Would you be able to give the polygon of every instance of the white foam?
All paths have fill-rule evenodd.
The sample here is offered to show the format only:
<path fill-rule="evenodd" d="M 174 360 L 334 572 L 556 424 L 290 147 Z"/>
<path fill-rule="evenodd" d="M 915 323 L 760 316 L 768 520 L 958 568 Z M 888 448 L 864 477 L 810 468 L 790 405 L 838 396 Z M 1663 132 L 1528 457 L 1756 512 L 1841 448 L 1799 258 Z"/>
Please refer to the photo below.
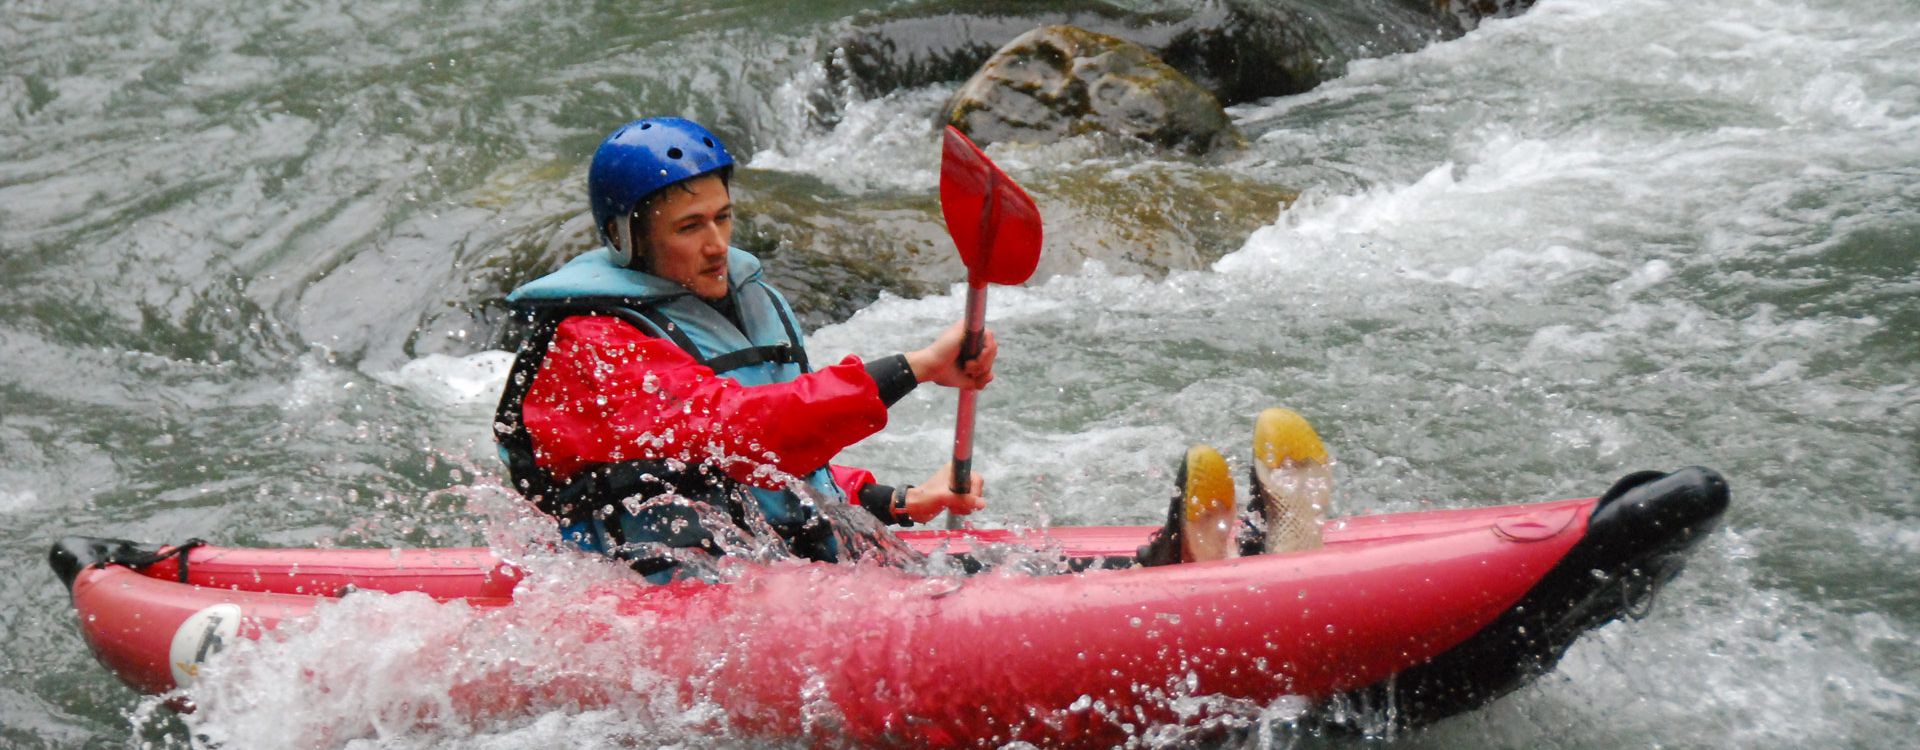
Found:
<path fill-rule="evenodd" d="M 18 511 L 24 511 L 36 507 L 40 499 L 36 492 L 30 489 L 22 490 L 0 490 L 0 513 L 12 513 Z"/>
<path fill-rule="evenodd" d="M 948 93 L 947 89 L 932 87 L 893 93 L 878 99 L 852 101 L 840 114 L 839 121 L 828 130 L 803 129 L 786 137 L 784 141 L 754 154 L 749 163 L 751 168 L 810 174 L 841 190 L 855 193 L 876 190 L 914 192 L 929 192 L 937 188 L 939 159 L 936 130 L 929 126 Z M 779 95 L 789 108 L 800 109 L 814 87 L 826 85 L 812 75 L 805 75 L 783 88 Z"/>
<path fill-rule="evenodd" d="M 342 394 L 358 386 L 348 374 L 330 362 L 328 355 L 322 352 L 310 352 L 301 356 L 298 361 L 298 374 L 289 386 L 289 393 L 284 405 L 288 410 L 299 410 L 327 406 L 343 398 Z"/>
<path fill-rule="evenodd" d="M 1657 259 L 1648 261 L 1626 278 L 1614 283 L 1609 290 L 1616 298 L 1628 296 L 1650 289 L 1665 282 L 1672 276 L 1673 270 L 1671 264 L 1666 261 Z"/>
<path fill-rule="evenodd" d="M 448 405 L 461 405 L 485 402 L 490 404 L 498 398 L 514 358 L 511 352 L 494 350 L 481 352 L 463 357 L 433 354 L 408 362 L 397 371 L 375 374 L 376 379 L 389 384 L 402 387 Z"/>
<path fill-rule="evenodd" d="M 1305 159 L 1331 153 L 1338 164 L 1379 154 L 1389 161 L 1347 166 L 1344 174 L 1386 170 L 1381 179 L 1344 194 L 1309 193 L 1277 224 L 1252 236 L 1241 251 L 1215 266 L 1223 272 L 1306 270 L 1327 273 L 1414 271 L 1423 278 L 1514 289 L 1552 280 L 1502 262 L 1559 248 L 1602 256 L 1662 275 L 1630 278 L 1621 291 L 1643 291 L 1673 269 L 1660 246 L 1704 232 L 1709 245 L 1733 253 L 1865 208 L 1809 207 L 1782 223 L 1779 208 L 1819 185 L 1818 175 L 1858 171 L 1862 163 L 1892 165 L 1920 160 L 1920 139 L 1906 137 L 1920 115 L 1920 42 L 1910 30 L 1860 9 L 1807 9 L 1758 0 L 1678 8 L 1631 1 L 1585 5 L 1545 4 L 1520 18 L 1485 25 L 1471 36 L 1410 54 L 1356 64 L 1350 74 L 1307 95 L 1234 110 L 1243 123 L 1267 130 L 1267 140 L 1303 144 Z M 1345 132 L 1320 122 L 1328 109 L 1370 118 L 1368 132 Z M 1652 50 L 1671 62 L 1620 66 L 1621 50 Z M 1527 106 L 1506 107 L 1507 88 L 1528 80 Z M 1410 89 L 1424 90 L 1419 108 L 1388 109 Z"/>

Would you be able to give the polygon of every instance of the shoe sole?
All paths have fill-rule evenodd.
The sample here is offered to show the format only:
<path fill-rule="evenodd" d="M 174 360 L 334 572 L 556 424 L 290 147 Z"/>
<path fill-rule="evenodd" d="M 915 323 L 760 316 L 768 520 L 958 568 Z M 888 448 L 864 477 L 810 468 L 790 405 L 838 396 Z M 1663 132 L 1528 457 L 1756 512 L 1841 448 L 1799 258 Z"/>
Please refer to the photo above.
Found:
<path fill-rule="evenodd" d="M 1323 546 L 1320 526 L 1330 505 L 1331 475 L 1326 447 L 1308 421 L 1296 412 L 1282 408 L 1269 408 L 1256 417 L 1253 444 L 1252 490 L 1257 507 L 1266 524 L 1262 551 L 1269 553 L 1317 549 Z"/>
<path fill-rule="evenodd" d="M 1225 559 L 1234 554 L 1233 531 L 1235 508 L 1234 488 L 1226 462 L 1218 451 L 1208 446 L 1198 445 L 1188 449 L 1185 465 L 1183 528 L 1181 536 L 1183 561 L 1189 562 Z"/>

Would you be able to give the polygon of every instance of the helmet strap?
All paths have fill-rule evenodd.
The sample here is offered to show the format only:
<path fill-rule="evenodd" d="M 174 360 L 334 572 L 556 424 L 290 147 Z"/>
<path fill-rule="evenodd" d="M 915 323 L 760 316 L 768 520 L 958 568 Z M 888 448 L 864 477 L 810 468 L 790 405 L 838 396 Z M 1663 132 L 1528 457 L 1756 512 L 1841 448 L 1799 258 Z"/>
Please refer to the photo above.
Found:
<path fill-rule="evenodd" d="M 627 215 L 617 216 L 612 222 L 613 226 L 612 240 L 613 244 L 613 253 L 617 264 L 623 267 L 634 268 L 637 260 L 634 245 L 631 217 Z"/>

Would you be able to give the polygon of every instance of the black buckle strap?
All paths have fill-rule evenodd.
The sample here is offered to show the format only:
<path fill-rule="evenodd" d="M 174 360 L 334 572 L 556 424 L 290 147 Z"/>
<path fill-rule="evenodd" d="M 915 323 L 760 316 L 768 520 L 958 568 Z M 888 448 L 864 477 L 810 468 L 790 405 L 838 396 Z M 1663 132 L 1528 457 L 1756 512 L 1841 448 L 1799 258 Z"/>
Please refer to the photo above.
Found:
<path fill-rule="evenodd" d="M 111 549 L 94 564 L 99 566 L 110 565 L 119 565 L 136 570 L 142 570 L 171 558 L 178 558 L 177 580 L 182 583 L 187 583 L 189 573 L 188 552 L 193 549 L 208 544 L 204 539 L 192 538 L 178 545 L 150 549 L 128 546 Z"/>
<path fill-rule="evenodd" d="M 744 367 L 765 363 L 773 363 L 778 365 L 797 364 L 805 371 L 809 368 L 805 349 L 793 344 L 800 339 L 794 322 L 770 299 L 788 335 L 788 341 L 772 345 L 748 348 L 711 358 L 702 357 L 700 349 L 683 330 L 668 317 L 653 306 L 638 306 L 614 311 L 630 323 L 644 321 L 650 325 L 636 326 L 663 336 L 717 374 L 723 374 Z"/>
<path fill-rule="evenodd" d="M 798 364 L 804 368 L 807 360 L 803 351 L 789 343 L 783 343 L 740 350 L 708 360 L 704 364 L 717 374 L 721 374 L 744 367 L 771 362 L 779 365 Z"/>
<path fill-rule="evenodd" d="M 786 333 L 788 342 L 794 345 L 792 348 L 797 351 L 797 359 L 781 364 L 791 363 L 798 364 L 803 372 L 812 372 L 804 348 L 797 345 L 802 339 L 797 322 L 792 317 L 771 286 L 762 282 L 761 286 L 768 298 L 768 304 L 772 305 L 773 309 L 779 318 Z"/>

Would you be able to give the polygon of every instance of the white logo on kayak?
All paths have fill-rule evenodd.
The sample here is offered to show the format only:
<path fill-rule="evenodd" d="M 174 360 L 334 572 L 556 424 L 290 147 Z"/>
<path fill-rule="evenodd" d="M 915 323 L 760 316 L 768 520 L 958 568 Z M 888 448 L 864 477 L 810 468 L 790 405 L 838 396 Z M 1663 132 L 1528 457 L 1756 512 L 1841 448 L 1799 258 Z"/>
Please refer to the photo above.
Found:
<path fill-rule="evenodd" d="M 221 603 L 202 609 L 187 619 L 173 635 L 169 652 L 169 664 L 176 687 L 184 688 L 191 684 L 205 660 L 222 649 L 227 642 L 237 637 L 242 615 L 242 609 L 237 604 Z"/>

